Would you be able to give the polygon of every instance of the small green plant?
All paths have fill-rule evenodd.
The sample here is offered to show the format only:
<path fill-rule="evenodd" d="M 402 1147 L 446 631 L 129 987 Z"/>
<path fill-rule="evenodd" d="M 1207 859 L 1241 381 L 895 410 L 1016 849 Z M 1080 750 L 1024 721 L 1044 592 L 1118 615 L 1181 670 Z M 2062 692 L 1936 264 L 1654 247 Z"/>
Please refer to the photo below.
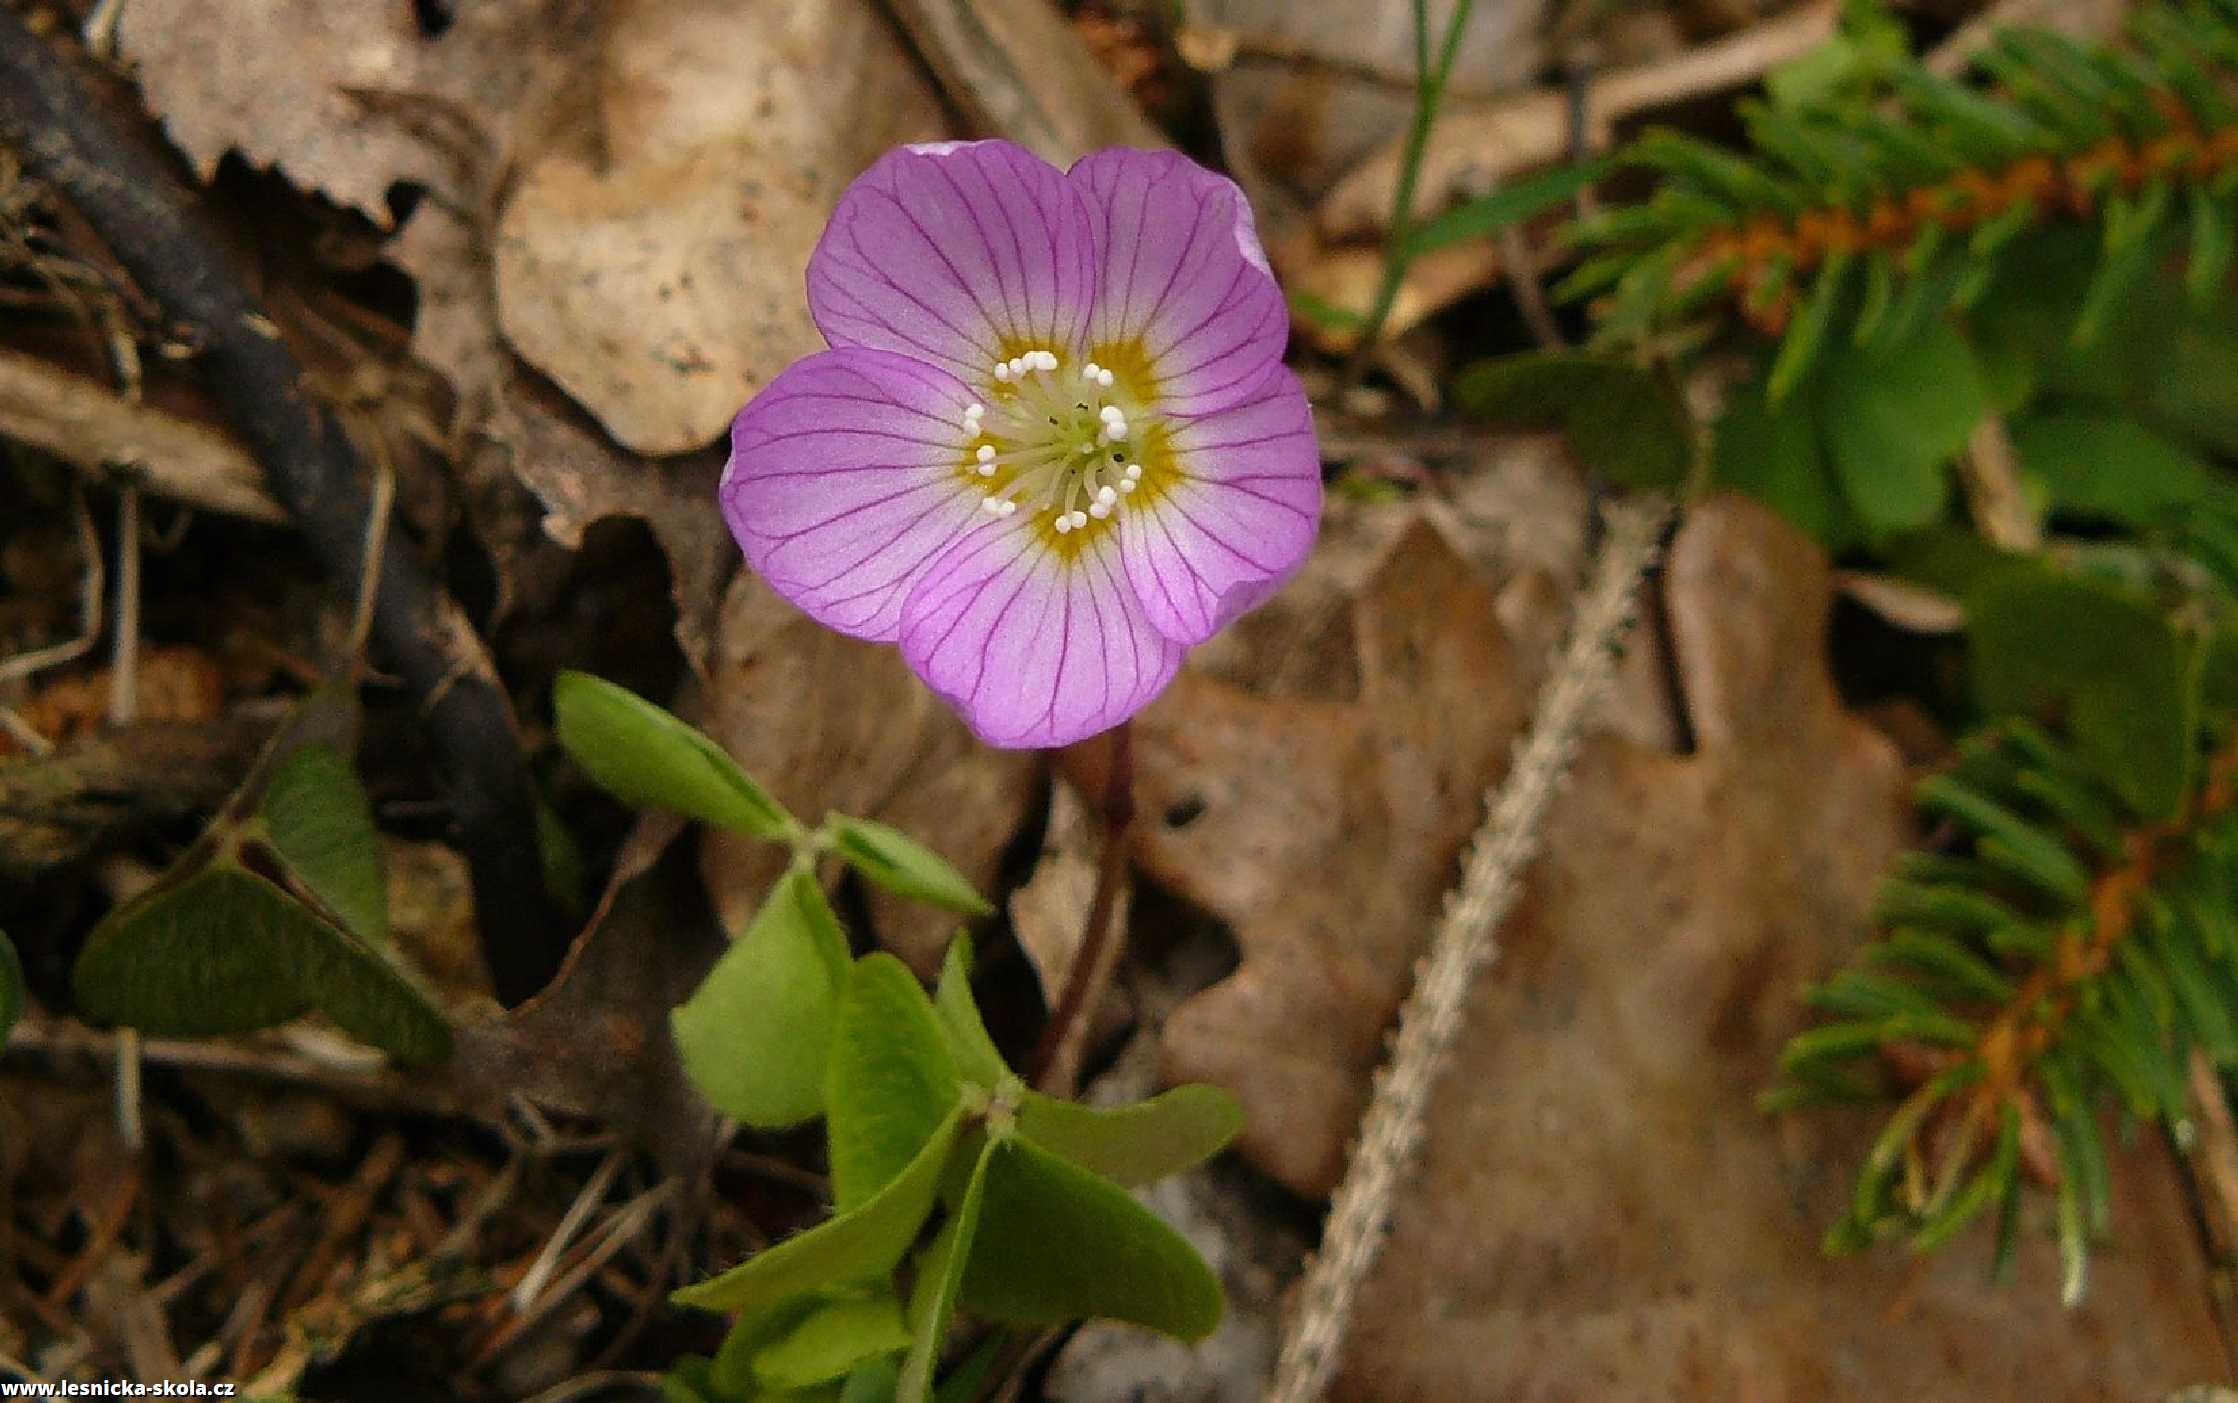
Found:
<path fill-rule="evenodd" d="M 337 684 L 313 693 L 281 729 L 249 777 L 195 842 L 147 890 L 112 911 L 91 933 L 73 971 L 74 996 L 87 1016 L 159 1035 L 202 1036 L 252 1031 L 319 1010 L 352 1035 L 405 1062 L 441 1061 L 452 1050 L 449 1026 L 429 998 L 389 954 L 387 896 L 378 837 L 367 798 L 350 764 L 359 722 L 355 692 Z"/>
<path fill-rule="evenodd" d="M 790 814 L 705 736 L 629 692 L 581 673 L 561 677 L 554 702 L 560 741 L 594 778 L 619 795 L 792 847 L 793 860 L 745 929 L 671 1022 L 687 1073 L 711 1105 L 749 1126 L 774 1129 L 823 1118 L 833 1191 L 833 1216 L 714 1278 L 676 1292 L 677 1302 L 735 1316 L 716 1355 L 679 1361 L 665 1388 L 678 1403 L 739 1403 L 763 1399 L 918 1400 L 973 1397 L 987 1356 L 967 1360 L 933 1391 L 952 1320 L 960 1311 L 1002 1327 L 1045 1328 L 1088 1317 L 1122 1320 L 1192 1340 L 1211 1332 L 1224 1310 L 1220 1284 L 1193 1249 L 1126 1192 L 1211 1157 L 1240 1129 L 1240 1108 L 1218 1089 L 1188 1085 L 1127 1108 L 1096 1109 L 1034 1092 L 1005 1064 L 969 989 L 969 941 L 958 936 L 933 995 L 892 955 L 853 956 L 815 870 L 821 856 L 837 856 L 868 881 L 965 916 L 990 908 L 951 865 L 903 833 L 867 820 L 833 814 L 812 830 Z"/>

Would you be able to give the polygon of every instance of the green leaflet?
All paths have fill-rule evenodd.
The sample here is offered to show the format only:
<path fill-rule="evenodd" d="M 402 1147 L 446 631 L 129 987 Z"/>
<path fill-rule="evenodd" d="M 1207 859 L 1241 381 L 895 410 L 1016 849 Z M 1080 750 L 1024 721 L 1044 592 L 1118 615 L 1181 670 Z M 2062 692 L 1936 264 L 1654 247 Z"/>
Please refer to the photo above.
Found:
<path fill-rule="evenodd" d="M 1009 1068 L 986 1029 L 970 988 L 971 946 L 968 936 L 960 935 L 949 944 L 934 1001 L 940 1027 L 962 1080 L 992 1091 L 1009 1073 Z"/>
<path fill-rule="evenodd" d="M 836 1207 L 842 1215 L 869 1200 L 909 1166 L 938 1126 L 953 1121 L 962 1086 L 938 1016 L 915 976 L 894 956 L 877 953 L 858 960 L 837 1013 L 826 1074 L 825 1095 L 830 1164 Z"/>
<path fill-rule="evenodd" d="M 879 1281 L 892 1272 L 920 1231 L 932 1209 L 941 1176 L 960 1128 L 961 1109 L 951 1109 L 905 1168 L 865 1202 L 772 1247 L 715 1278 L 680 1289 L 670 1297 L 677 1304 L 719 1311 L 765 1308 L 800 1294 L 829 1287 Z"/>
<path fill-rule="evenodd" d="M 1851 511 L 1871 540 L 1930 525 L 1941 515 L 1949 492 L 1948 466 L 1965 444 L 1988 406 L 1979 370 L 1968 344 L 1946 322 L 1934 318 L 1901 345 L 1880 353 L 1841 345 L 1828 348 L 1819 372 L 1823 384 L 1820 421 L 1833 471 Z"/>
<path fill-rule="evenodd" d="M 1047 1327 L 1082 1318 L 1107 1318 L 1138 1324 L 1193 1342 L 1217 1327 L 1225 1305 L 1219 1282 L 1186 1241 L 1117 1186 L 1020 1138 L 1000 1143 L 987 1169 L 980 1218 L 960 1297 L 965 1308 L 1007 1323 Z"/>
<path fill-rule="evenodd" d="M 668 712 L 625 689 L 586 673 L 566 670 L 554 682 L 555 729 L 561 744 L 591 778 L 620 798 L 636 806 L 665 808 L 690 818 L 773 840 L 787 840 L 799 831 L 797 822 L 714 741 Z"/>
<path fill-rule="evenodd" d="M 1674 490 L 1685 482 L 1694 457 L 1692 421 L 1666 382 L 1654 372 L 1608 358 L 1564 353 L 1534 353 L 1481 362 L 1462 371 L 1453 385 L 1455 398 L 1469 412 L 1492 422 L 1556 428 L 1566 434 L 1584 467 L 1628 488 Z"/>
<path fill-rule="evenodd" d="M 432 1062 L 449 1056 L 452 1038 L 444 1020 L 415 985 L 375 949 L 295 899 L 233 854 L 220 854 L 204 862 L 189 854 L 197 870 L 168 877 L 105 918 L 88 939 L 75 967 L 73 988 L 86 1015 L 163 1036 L 203 1036 L 261 1029 L 319 1008 L 353 1035 L 405 1062 Z M 253 846 L 241 853 L 264 867 Z"/>
<path fill-rule="evenodd" d="M 1755 497 L 1821 542 L 1838 545 L 1847 516 L 1828 470 L 1813 406 L 1808 396 L 1792 396 L 1774 409 L 1759 391 L 1752 387 L 1738 391 L 1715 427 L 1711 453 L 1713 477 L 1719 482 Z"/>
<path fill-rule="evenodd" d="M 826 1059 L 840 997 L 850 975 L 850 958 L 844 937 L 812 869 L 797 865 L 780 878 L 742 936 L 727 950 L 688 1001 L 671 1012 L 671 1026 L 686 1073 L 710 1105 L 750 1126 L 773 1129 L 796 1124 L 822 1113 Z"/>
<path fill-rule="evenodd" d="M 1021 1137 L 1090 1171 L 1126 1186 L 1145 1185 L 1192 1167 L 1218 1153 L 1243 1129 L 1243 1109 L 1227 1091 L 1208 1085 L 1180 1086 L 1143 1102 L 1115 1108 L 1090 1107 L 1028 1091 L 1019 1105 L 1017 1129 Z"/>
<path fill-rule="evenodd" d="M 2217 486 L 2213 470 L 2202 458 L 2132 416 L 2108 410 L 2055 410 L 2016 418 L 2010 426 L 2013 444 L 2022 466 L 2045 488 L 2054 511 L 2081 518 L 2117 522 L 2140 530 L 2171 528 L 2213 496 Z"/>
<path fill-rule="evenodd" d="M 2196 710 L 2196 677 L 2183 647 L 2158 609 L 2134 592 L 2103 579 L 2063 573 L 2031 561 L 1988 572 L 1966 592 L 1975 690 L 1986 712 L 2028 716 L 2063 707 L 2080 758 L 2140 816 L 2156 819 L 2173 813 L 2188 792 L 2196 759 L 2192 728 Z"/>
<path fill-rule="evenodd" d="M 942 857 L 899 830 L 875 821 L 834 814 L 827 821 L 835 852 L 870 881 L 897 893 L 963 915 L 988 915 L 993 908 L 962 875 Z"/>
<path fill-rule="evenodd" d="M 795 1324 L 754 1352 L 752 1370 L 759 1382 L 769 1389 L 797 1390 L 841 1379 L 866 1362 L 880 1356 L 897 1354 L 910 1345 L 910 1334 L 903 1321 L 901 1305 L 890 1293 L 853 1297 L 836 1297 L 815 1306 Z"/>
<path fill-rule="evenodd" d="M 321 903 L 362 939 L 379 945 L 388 939 L 387 889 L 379 837 L 369 802 L 347 757 L 327 744 L 308 744 L 279 759 L 268 775 L 256 815 L 287 870 L 314 903 Z"/>

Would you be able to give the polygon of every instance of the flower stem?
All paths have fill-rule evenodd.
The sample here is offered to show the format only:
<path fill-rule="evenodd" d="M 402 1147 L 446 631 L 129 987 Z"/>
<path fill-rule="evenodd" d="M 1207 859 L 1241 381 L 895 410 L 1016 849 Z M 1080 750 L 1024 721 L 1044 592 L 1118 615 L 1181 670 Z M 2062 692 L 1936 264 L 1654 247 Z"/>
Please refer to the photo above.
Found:
<path fill-rule="evenodd" d="M 1079 946 L 1065 976 L 1063 988 L 1032 1062 L 1035 1088 L 1051 1095 L 1068 1096 L 1073 1092 L 1093 1016 L 1124 948 L 1124 933 L 1113 919 L 1126 862 L 1134 815 L 1132 723 L 1123 721 L 1109 733 L 1111 747 L 1101 804 L 1104 838 L 1094 890 Z"/>
<path fill-rule="evenodd" d="M 1414 0 L 1413 11 L 1417 77 L 1415 108 L 1401 164 L 1387 238 L 1385 263 L 1377 294 L 1345 371 L 1346 383 L 1358 380 L 1381 337 L 1412 259 L 1413 207 L 1415 192 L 1428 141 L 1474 0 L 1457 0 L 1434 62 L 1431 57 L 1428 0 Z"/>

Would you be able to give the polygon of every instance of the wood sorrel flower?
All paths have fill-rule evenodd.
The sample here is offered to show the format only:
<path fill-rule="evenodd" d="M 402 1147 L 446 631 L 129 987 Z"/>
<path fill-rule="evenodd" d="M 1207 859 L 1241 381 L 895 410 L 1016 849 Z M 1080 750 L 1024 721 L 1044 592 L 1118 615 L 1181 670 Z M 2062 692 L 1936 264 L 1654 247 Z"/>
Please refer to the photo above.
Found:
<path fill-rule="evenodd" d="M 1317 528 L 1322 488 L 1309 406 L 1282 360 L 1288 317 L 1237 186 L 1175 154 L 1106 149 L 1062 172 L 1011 142 L 987 141 L 897 148 L 860 176 L 842 197 L 806 273 L 811 311 L 832 349 L 794 363 L 738 415 L 720 493 L 725 514 L 753 569 L 812 617 L 842 633 L 899 644 L 907 663 L 991 745 L 1059 746 L 1112 727 L 1142 708 L 1172 679 L 1186 650 L 1268 595 L 1305 556 Z"/>

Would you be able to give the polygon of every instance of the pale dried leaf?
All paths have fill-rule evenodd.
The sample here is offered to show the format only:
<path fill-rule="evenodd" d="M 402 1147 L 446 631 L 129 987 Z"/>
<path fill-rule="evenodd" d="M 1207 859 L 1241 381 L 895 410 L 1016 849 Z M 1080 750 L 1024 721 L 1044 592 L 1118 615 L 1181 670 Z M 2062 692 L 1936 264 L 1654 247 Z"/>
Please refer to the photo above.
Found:
<path fill-rule="evenodd" d="M 459 7 L 455 22 L 439 38 L 423 35 L 411 0 L 135 0 L 123 8 L 117 35 L 121 53 L 135 64 L 149 105 L 205 180 L 228 150 L 389 226 L 391 189 L 402 182 L 472 206 L 519 146 L 539 139 L 545 125 L 580 100 L 570 86 L 581 56 L 598 45 L 602 7 L 591 0 L 496 0 Z"/>
<path fill-rule="evenodd" d="M 714 442 L 752 393 L 793 360 L 822 347 L 806 309 L 802 271 L 834 201 L 849 180 L 889 145 L 943 135 L 945 125 L 935 98 L 868 0 L 786 5 L 737 4 L 734 0 L 636 0 L 615 7 L 602 69 L 599 141 L 530 162 L 499 216 L 493 248 L 498 317 L 505 335 L 522 356 L 567 389 L 626 447 L 653 454 L 682 452 Z"/>

